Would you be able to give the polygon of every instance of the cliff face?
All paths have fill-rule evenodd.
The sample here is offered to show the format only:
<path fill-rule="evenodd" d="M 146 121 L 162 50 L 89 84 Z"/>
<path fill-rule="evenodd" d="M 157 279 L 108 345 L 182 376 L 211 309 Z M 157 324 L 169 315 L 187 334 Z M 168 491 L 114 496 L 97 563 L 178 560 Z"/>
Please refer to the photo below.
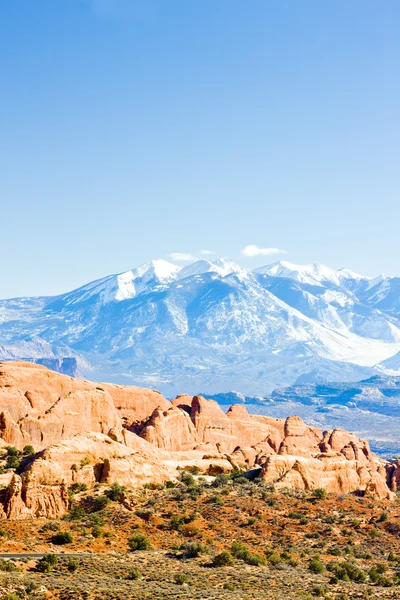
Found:
<path fill-rule="evenodd" d="M 61 516 L 68 508 L 67 487 L 75 482 L 85 483 L 89 488 L 98 483 L 110 484 L 116 481 L 131 488 L 147 482 L 162 483 L 177 476 L 176 468 L 196 466 L 204 472 L 215 473 L 234 468 L 246 469 L 258 464 L 261 478 L 278 486 L 307 490 L 322 487 L 329 492 L 347 493 L 359 491 L 383 498 L 391 498 L 400 480 L 399 467 L 386 464 L 371 453 L 368 443 L 343 430 L 326 431 L 307 426 L 299 417 L 290 416 L 286 420 L 250 415 L 243 405 L 233 405 L 225 414 L 216 402 L 199 397 L 181 396 L 171 403 L 156 391 L 129 386 L 121 386 L 77 380 L 51 371 L 42 366 L 21 362 L 0 362 L 0 446 L 13 445 L 20 449 L 30 443 L 38 453 L 14 474 L 6 474 L 8 488 L 1 501 L 0 516 L 13 518 Z"/>

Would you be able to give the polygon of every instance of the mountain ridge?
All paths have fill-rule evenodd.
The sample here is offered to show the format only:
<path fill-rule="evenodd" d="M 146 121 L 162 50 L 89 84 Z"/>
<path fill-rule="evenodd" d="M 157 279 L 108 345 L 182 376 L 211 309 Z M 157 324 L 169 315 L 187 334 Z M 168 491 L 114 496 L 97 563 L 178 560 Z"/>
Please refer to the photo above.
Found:
<path fill-rule="evenodd" d="M 184 388 L 192 393 L 205 388 L 212 392 L 235 388 L 247 395 L 264 395 L 276 388 L 292 384 L 300 377 L 351 381 L 377 374 L 400 374 L 400 290 L 400 278 L 383 276 L 373 279 L 342 269 L 336 271 L 322 265 L 296 265 L 283 261 L 248 271 L 227 258 L 212 262 L 202 259 L 183 267 L 161 260 L 155 260 L 128 271 L 96 280 L 69 292 L 52 297 L 19 298 L 0 300 L 0 358 L 59 358 L 65 356 L 76 358 L 81 372 L 88 378 L 158 387 L 169 396 Z"/>

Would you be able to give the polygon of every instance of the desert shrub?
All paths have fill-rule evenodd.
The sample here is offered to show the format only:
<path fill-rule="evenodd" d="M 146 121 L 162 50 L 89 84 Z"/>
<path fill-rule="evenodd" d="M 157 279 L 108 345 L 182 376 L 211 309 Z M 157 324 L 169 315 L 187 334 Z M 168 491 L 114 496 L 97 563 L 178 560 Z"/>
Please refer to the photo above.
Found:
<path fill-rule="evenodd" d="M 232 555 L 229 551 L 222 551 L 222 552 L 216 555 L 213 560 L 212 563 L 213 566 L 216 567 L 230 566 L 234 564 L 234 559 Z"/>
<path fill-rule="evenodd" d="M 268 562 L 272 565 L 276 565 L 282 562 L 282 560 L 281 558 L 276 552 L 272 551 L 273 552 L 268 552 L 267 555 Z"/>
<path fill-rule="evenodd" d="M 200 530 L 199 529 L 194 523 L 188 523 L 183 525 L 180 531 L 185 537 L 194 537 L 198 535 Z"/>
<path fill-rule="evenodd" d="M 93 502 L 93 508 L 94 512 L 97 512 L 103 510 L 107 505 L 109 501 L 108 497 L 104 495 L 100 495 L 95 498 Z"/>
<path fill-rule="evenodd" d="M 17 571 L 17 568 L 15 564 L 11 561 L 10 560 L 0 559 L 0 571 L 10 572 L 14 572 Z"/>
<path fill-rule="evenodd" d="M 337 546 L 333 546 L 327 549 L 327 554 L 334 556 L 342 556 L 343 554 L 342 550 Z"/>
<path fill-rule="evenodd" d="M 327 497 L 327 493 L 325 488 L 316 488 L 313 493 L 313 496 L 318 499 L 326 499 Z"/>
<path fill-rule="evenodd" d="M 84 491 L 88 490 L 87 489 L 87 485 L 88 484 L 75 482 L 69 486 L 68 491 L 70 495 Z"/>
<path fill-rule="evenodd" d="M 219 487 L 223 486 L 227 484 L 231 481 L 231 477 L 227 474 L 225 473 L 221 473 L 216 476 L 212 484 L 213 487 Z"/>
<path fill-rule="evenodd" d="M 149 521 L 154 514 L 154 510 L 152 509 L 138 509 L 135 511 L 135 515 L 147 522 Z"/>
<path fill-rule="evenodd" d="M 372 583 L 376 583 L 378 580 L 380 576 L 376 568 L 377 567 L 372 567 L 369 572 L 369 576 L 370 580 Z"/>
<path fill-rule="evenodd" d="M 182 585 L 188 581 L 188 577 L 186 574 L 182 573 L 176 573 L 174 576 L 174 580 L 178 585 Z"/>
<path fill-rule="evenodd" d="M 309 570 L 314 573 L 317 574 L 321 573 L 324 571 L 325 567 L 321 560 L 318 558 L 312 558 L 309 564 Z"/>
<path fill-rule="evenodd" d="M 79 564 L 77 560 L 73 559 L 69 559 L 67 563 L 67 567 L 68 571 L 73 572 L 75 572 L 78 568 Z"/>
<path fill-rule="evenodd" d="M 182 516 L 174 515 L 171 517 L 170 524 L 170 529 L 178 532 L 184 523 L 185 522 Z"/>
<path fill-rule="evenodd" d="M 7 538 L 7 532 L 4 530 L 0 530 L 0 538 Z"/>
<path fill-rule="evenodd" d="M 381 575 L 378 580 L 377 582 L 378 584 L 379 585 L 383 587 L 390 587 L 393 585 L 393 581 L 389 578 L 387 576 Z"/>
<path fill-rule="evenodd" d="M 233 480 L 234 483 L 240 485 L 246 485 L 250 482 L 249 481 L 246 477 L 241 476 L 239 477 L 235 477 Z"/>
<path fill-rule="evenodd" d="M 91 533 L 94 538 L 98 538 L 102 536 L 103 535 L 103 531 L 99 525 L 95 525 L 92 529 Z"/>
<path fill-rule="evenodd" d="M 20 600 L 19 596 L 13 593 L 8 593 L 4 598 L 4 600 Z"/>
<path fill-rule="evenodd" d="M 112 485 L 109 489 L 105 491 L 105 494 L 110 500 L 115 501 L 119 501 L 122 494 L 126 489 L 125 487 L 116 482 L 112 484 Z"/>
<path fill-rule="evenodd" d="M 387 522 L 385 529 L 387 533 L 398 535 L 399 535 L 400 531 L 400 527 L 398 523 L 391 522 Z"/>
<path fill-rule="evenodd" d="M 250 552 L 246 545 L 240 542 L 234 541 L 231 546 L 231 552 L 233 556 L 239 559 L 246 561 L 249 557 L 250 556 Z"/>
<path fill-rule="evenodd" d="M 84 508 L 77 506 L 75 506 L 70 509 L 68 514 L 64 517 L 64 520 L 68 520 L 71 521 L 76 520 L 80 520 L 86 516 L 86 513 Z"/>
<path fill-rule="evenodd" d="M 8 469 L 17 469 L 20 465 L 21 460 L 17 457 L 19 456 L 12 455 L 8 455 L 6 461 L 5 468 Z"/>
<path fill-rule="evenodd" d="M 321 585 L 316 585 L 312 588 L 311 592 L 313 596 L 319 597 L 323 597 L 325 598 L 327 593 L 327 589 L 325 586 Z"/>
<path fill-rule="evenodd" d="M 35 454 L 35 451 L 32 445 L 25 445 L 22 451 L 22 454 L 25 456 L 27 456 Z"/>
<path fill-rule="evenodd" d="M 56 554 L 54 553 L 49 553 L 45 554 L 42 560 L 44 560 L 53 566 L 55 566 L 58 562 L 58 558 Z"/>
<path fill-rule="evenodd" d="M 223 585 L 223 589 L 226 590 L 231 591 L 235 591 L 236 589 L 235 585 L 229 582 L 225 582 Z"/>
<path fill-rule="evenodd" d="M 388 514 L 385 510 L 384 512 L 382 512 L 378 519 L 378 522 L 384 522 L 388 520 Z"/>
<path fill-rule="evenodd" d="M 9 456 L 19 456 L 20 453 L 16 447 L 12 446 L 7 446 L 6 449 L 6 455 Z"/>
<path fill-rule="evenodd" d="M 128 580 L 138 580 L 142 578 L 142 576 L 139 570 L 135 568 L 132 568 L 129 573 L 127 577 Z"/>
<path fill-rule="evenodd" d="M 332 563 L 328 566 L 328 570 L 333 574 L 333 576 L 336 580 L 347 581 L 352 581 L 356 583 L 364 583 L 367 578 L 367 573 L 362 569 L 354 562 L 344 562 L 342 563 Z"/>
<path fill-rule="evenodd" d="M 58 545 L 63 545 L 68 544 L 73 542 L 73 537 L 71 533 L 66 531 L 61 531 L 57 533 L 51 538 L 52 543 Z"/>
<path fill-rule="evenodd" d="M 190 542 L 192 543 L 187 543 L 183 545 L 182 549 L 184 550 L 184 558 L 195 558 L 199 556 L 201 554 L 207 552 L 207 546 L 204 544 L 196 542 Z"/>
<path fill-rule="evenodd" d="M 248 565 L 259 566 L 265 565 L 266 561 L 265 557 L 258 553 L 252 553 L 254 554 L 250 554 L 246 561 Z"/>
<path fill-rule="evenodd" d="M 180 481 L 187 486 L 192 486 L 196 485 L 196 482 L 192 474 L 191 474 L 187 472 L 182 472 L 180 477 Z"/>
<path fill-rule="evenodd" d="M 80 461 L 80 465 L 82 469 L 83 467 L 91 464 L 90 458 L 86 457 L 84 458 Z"/>
<path fill-rule="evenodd" d="M 142 534 L 135 534 L 128 538 L 128 544 L 130 551 L 148 550 L 152 547 L 151 546 L 150 542 L 146 536 Z"/>
<path fill-rule="evenodd" d="M 45 554 L 38 562 L 37 561 L 36 568 L 38 571 L 46 573 L 51 571 L 53 567 L 57 564 L 58 560 L 57 554 L 50 553 L 46 554 Z"/>
<path fill-rule="evenodd" d="M 222 505 L 224 502 L 223 498 L 219 495 L 212 495 L 208 500 L 208 502 L 211 504 L 215 504 Z"/>
<path fill-rule="evenodd" d="M 160 490 L 164 489 L 164 488 L 163 484 L 159 483 L 151 482 L 146 482 L 143 487 L 146 489 L 153 490 Z"/>
<path fill-rule="evenodd" d="M 102 516 L 97 513 L 93 513 L 89 515 L 87 521 L 90 525 L 94 526 L 97 525 L 101 526 L 105 524 L 105 520 Z"/>

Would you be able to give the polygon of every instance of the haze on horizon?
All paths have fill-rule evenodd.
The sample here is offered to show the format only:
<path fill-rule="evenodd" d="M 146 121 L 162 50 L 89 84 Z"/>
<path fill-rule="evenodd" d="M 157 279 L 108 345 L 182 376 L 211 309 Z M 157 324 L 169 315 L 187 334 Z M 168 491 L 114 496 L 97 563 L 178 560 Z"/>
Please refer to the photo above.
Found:
<path fill-rule="evenodd" d="M 196 257 L 212 260 L 226 255 L 249 270 L 282 259 L 298 264 L 320 262 L 335 269 L 346 267 L 364 275 L 399 275 L 399 195 L 400 5 L 394 1 L 355 0 L 351 2 L 308 0 L 297 3 L 286 0 L 221 1 L 147 0 L 4 0 L 0 6 L 0 34 L 2 93 L 0 97 L 1 161 L 0 298 L 58 294 L 109 274 L 122 272 L 159 257 L 183 266 Z"/>

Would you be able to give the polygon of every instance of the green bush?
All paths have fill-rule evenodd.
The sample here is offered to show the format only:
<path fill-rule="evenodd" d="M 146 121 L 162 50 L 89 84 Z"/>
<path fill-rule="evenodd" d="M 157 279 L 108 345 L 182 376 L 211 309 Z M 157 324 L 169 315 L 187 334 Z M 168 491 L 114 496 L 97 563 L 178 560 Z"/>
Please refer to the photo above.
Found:
<path fill-rule="evenodd" d="M 96 525 L 92 528 L 92 535 L 94 538 L 98 538 L 102 536 L 103 535 L 103 531 L 100 526 Z"/>
<path fill-rule="evenodd" d="M 17 568 L 13 562 L 9 560 L 1 559 L 0 560 L 0 571 L 10 572 L 14 572 L 17 571 Z"/>
<path fill-rule="evenodd" d="M 46 554 L 45 554 L 38 562 L 37 561 L 36 568 L 38 571 L 46 573 L 51 572 L 52 568 L 57 564 L 58 560 L 57 554 L 50 553 Z"/>
<path fill-rule="evenodd" d="M 234 541 L 231 546 L 231 552 L 233 556 L 237 558 L 242 560 L 247 561 L 250 555 L 250 552 L 246 545 L 240 542 Z"/>
<path fill-rule="evenodd" d="M 194 476 L 187 472 L 182 472 L 181 476 L 180 477 L 181 482 L 188 486 L 194 486 L 196 483 Z"/>
<path fill-rule="evenodd" d="M 64 531 L 64 532 L 61 531 L 57 533 L 51 538 L 52 543 L 58 545 L 64 545 L 69 544 L 73 542 L 73 537 L 71 533 L 69 532 Z"/>
<path fill-rule="evenodd" d="M 221 553 L 217 554 L 214 558 L 211 564 L 215 567 L 219 567 L 230 566 L 234 564 L 234 559 L 232 555 L 229 551 L 222 551 Z"/>
<path fill-rule="evenodd" d="M 364 583 L 367 579 L 367 573 L 362 569 L 354 562 L 343 562 L 341 563 L 332 563 L 328 566 L 328 570 L 333 573 L 333 577 L 337 580 L 346 581 L 352 581 L 356 583 Z"/>
<path fill-rule="evenodd" d="M 93 504 L 93 509 L 96 513 L 97 512 L 104 509 L 107 505 L 109 501 L 108 497 L 104 495 L 100 495 L 95 498 Z"/>
<path fill-rule="evenodd" d="M 64 520 L 80 520 L 86 516 L 85 508 L 81 507 L 72 507 L 69 512 L 64 518 Z"/>
<path fill-rule="evenodd" d="M 135 568 L 132 568 L 129 573 L 127 577 L 128 580 L 138 580 L 142 578 L 142 576 L 139 570 Z"/>
<path fill-rule="evenodd" d="M 7 446 L 6 449 L 7 456 L 19 456 L 20 453 L 16 447 L 11 446 Z"/>
<path fill-rule="evenodd" d="M 74 559 L 69 559 L 69 562 L 68 560 L 67 565 L 68 571 L 73 572 L 75 572 L 77 569 L 79 565 L 78 561 Z"/>
<path fill-rule="evenodd" d="M 195 558 L 199 556 L 201 554 L 207 552 L 207 546 L 204 544 L 197 542 L 193 542 L 191 543 L 187 543 L 183 546 L 184 554 L 184 558 Z"/>
<path fill-rule="evenodd" d="M 258 566 L 260 566 L 265 565 L 266 561 L 265 556 L 264 558 L 261 554 L 255 553 L 251 554 L 250 554 L 246 561 L 249 565 Z"/>
<path fill-rule="evenodd" d="M 318 574 L 323 572 L 325 568 L 323 563 L 322 562 L 319 558 L 312 558 L 309 564 L 309 570 L 314 573 Z"/>
<path fill-rule="evenodd" d="M 19 456 L 12 455 L 8 455 L 7 458 L 5 467 L 8 469 L 17 469 L 20 465 L 21 460 L 17 457 Z"/>
<path fill-rule="evenodd" d="M 152 547 L 151 546 L 150 542 L 146 536 L 142 534 L 136 534 L 128 538 L 128 544 L 130 551 L 148 550 Z"/>
<path fill-rule="evenodd" d="M 224 473 L 221 473 L 216 476 L 212 484 L 213 487 L 220 487 L 225 485 L 231 482 L 231 478 L 228 474 Z"/>
<path fill-rule="evenodd" d="M 272 565 L 276 565 L 282 562 L 282 561 L 281 557 L 275 552 L 273 551 L 267 554 L 267 556 L 268 562 Z"/>
<path fill-rule="evenodd" d="M 323 488 L 316 488 L 313 493 L 313 496 L 318 499 L 326 499 L 327 497 L 327 493 L 325 489 Z"/>
<path fill-rule="evenodd" d="M 174 576 L 174 580 L 178 585 L 182 585 L 188 581 L 188 577 L 186 574 L 182 573 L 176 573 Z"/>
<path fill-rule="evenodd" d="M 112 485 L 109 489 L 105 491 L 105 494 L 110 500 L 115 501 L 119 501 L 122 494 L 126 489 L 125 487 L 116 482 L 112 484 Z"/>
<path fill-rule="evenodd" d="M 32 445 L 25 445 L 23 449 L 22 454 L 25 456 L 27 456 L 35 454 L 35 451 Z"/>
<path fill-rule="evenodd" d="M 70 495 L 84 491 L 88 490 L 87 489 L 87 484 L 83 483 L 74 482 L 74 483 L 70 485 L 68 491 Z"/>

